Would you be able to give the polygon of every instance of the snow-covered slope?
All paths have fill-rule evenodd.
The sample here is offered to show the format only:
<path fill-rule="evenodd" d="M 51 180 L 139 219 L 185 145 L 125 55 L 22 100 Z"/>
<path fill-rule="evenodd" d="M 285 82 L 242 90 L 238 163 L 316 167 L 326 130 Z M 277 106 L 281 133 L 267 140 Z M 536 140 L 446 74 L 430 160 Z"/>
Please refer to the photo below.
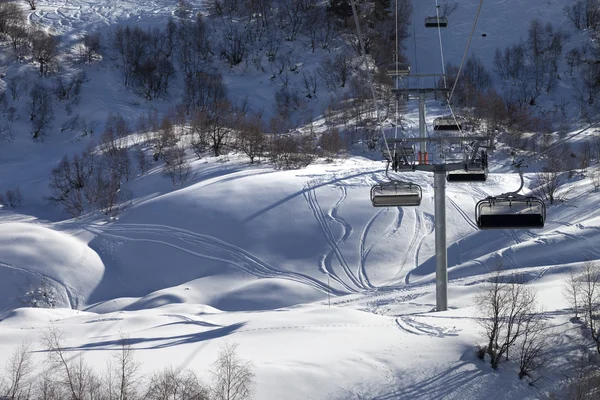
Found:
<path fill-rule="evenodd" d="M 0 366 L 23 339 L 32 340 L 37 361 L 45 358 L 40 332 L 51 326 L 61 329 L 65 346 L 100 370 L 125 334 L 146 374 L 168 365 L 195 370 L 208 381 L 210 365 L 224 341 L 239 343 L 239 357 L 253 361 L 257 379 L 256 399 L 534 399 L 555 388 L 567 363 L 566 354 L 556 353 L 537 389 L 518 379 L 511 363 L 497 375 L 475 357 L 475 346 L 481 339 L 473 297 L 498 265 L 519 274 L 539 292 L 539 298 L 552 324 L 569 330 L 567 304 L 559 294 L 563 275 L 586 261 L 599 259 L 600 193 L 593 192 L 588 178 L 570 181 L 563 190 L 572 189 L 567 202 L 549 207 L 547 227 L 539 231 L 478 231 L 473 219 L 476 200 L 518 188 L 519 180 L 501 151 L 491 156 L 493 164 L 486 184 L 459 183 L 447 185 L 447 228 L 449 275 L 449 312 L 431 313 L 435 306 L 435 260 L 433 186 L 431 174 L 416 172 L 401 177 L 421 184 L 425 195 L 420 208 L 372 208 L 368 197 L 371 185 L 385 178 L 384 167 L 375 154 L 357 152 L 344 161 L 318 162 L 302 170 L 281 171 L 266 163 L 253 166 L 241 155 L 193 160 L 194 179 L 176 191 L 158 167 L 132 181 L 133 202 L 114 221 L 95 215 L 67 220 L 46 203 L 48 172 L 64 155 L 83 150 L 97 139 L 54 135 L 35 145 L 25 133 L 0 148 L 0 183 L 8 189 L 20 184 L 25 199 L 22 209 L 0 211 Z M 175 1 L 44 1 L 29 20 L 71 37 L 121 21 L 143 25 L 163 23 L 175 10 Z M 471 49 L 490 66 L 495 47 L 509 45 L 525 34 L 529 18 L 535 15 L 567 27 L 561 10 L 567 1 L 530 2 L 522 0 L 485 2 Z M 90 80 L 80 108 L 81 115 L 102 119 L 110 112 L 120 112 L 131 121 L 153 107 L 168 109 L 168 101 L 145 105 L 117 84 L 112 71 L 92 66 L 92 73 L 107 80 Z M 441 71 L 437 30 L 424 30 L 420 21 L 434 12 L 432 2 L 415 2 L 416 72 L 428 73 Z M 459 64 L 478 1 L 461 1 L 442 37 L 446 60 Z M 225 80 L 235 92 L 257 93 L 257 107 L 273 97 L 273 88 L 238 71 L 228 71 Z M 57 309 L 18 308 L 22 301 L 35 299 L 46 290 L 56 299 Z M 447 110 L 430 100 L 428 121 Z M 410 104 L 408 120 L 418 121 L 415 105 Z M 409 39 L 406 53 L 411 58 L 415 52 Z M 196 10 L 204 7 L 202 2 L 192 2 Z M 565 337 L 556 335 L 557 348 Z"/>

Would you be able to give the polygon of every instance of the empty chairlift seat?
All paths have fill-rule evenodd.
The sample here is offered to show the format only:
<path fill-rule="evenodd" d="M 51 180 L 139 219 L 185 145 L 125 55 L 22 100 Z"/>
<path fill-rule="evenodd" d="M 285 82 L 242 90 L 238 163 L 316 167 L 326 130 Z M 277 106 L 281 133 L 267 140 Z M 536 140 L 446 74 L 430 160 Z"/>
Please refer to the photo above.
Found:
<path fill-rule="evenodd" d="M 394 207 L 419 206 L 422 198 L 422 190 L 420 186 L 413 183 L 397 181 L 392 181 L 375 185 L 371 189 L 371 201 L 374 207 Z"/>
<path fill-rule="evenodd" d="M 408 75 L 410 72 L 410 64 L 406 63 L 396 62 L 398 63 L 392 63 L 387 66 L 386 70 L 386 74 L 389 76 L 399 76 Z"/>
<path fill-rule="evenodd" d="M 446 177 L 448 182 L 482 182 L 486 181 L 488 169 L 487 152 L 482 151 L 475 161 L 466 163 L 464 169 L 465 170 L 449 171 Z"/>
<path fill-rule="evenodd" d="M 435 131 L 457 131 L 462 129 L 462 118 L 458 117 L 456 119 L 451 116 L 447 117 L 438 117 L 434 119 L 433 123 L 433 127 Z"/>
<path fill-rule="evenodd" d="M 448 21 L 446 17 L 442 17 L 432 16 L 434 17 L 429 17 L 425 18 L 425 27 L 430 28 L 444 28 L 448 26 Z"/>
<path fill-rule="evenodd" d="M 546 207 L 544 202 L 537 198 L 511 194 L 493 197 L 489 197 L 478 202 L 476 206 L 476 221 L 479 228 L 483 230 L 488 229 L 543 229 L 546 216 Z"/>

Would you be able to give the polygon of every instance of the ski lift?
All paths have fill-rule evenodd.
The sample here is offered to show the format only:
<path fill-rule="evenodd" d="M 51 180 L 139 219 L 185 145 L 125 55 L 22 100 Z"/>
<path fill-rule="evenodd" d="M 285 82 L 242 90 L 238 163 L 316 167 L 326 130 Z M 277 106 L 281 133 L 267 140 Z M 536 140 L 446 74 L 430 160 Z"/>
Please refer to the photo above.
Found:
<path fill-rule="evenodd" d="M 432 16 L 434 17 L 426 17 L 425 20 L 425 27 L 428 28 L 444 28 L 448 26 L 448 22 L 447 18 L 442 16 L 438 17 L 436 16 Z"/>
<path fill-rule="evenodd" d="M 462 128 L 462 123 L 460 117 L 456 117 L 456 119 L 451 116 L 446 116 L 444 117 L 438 117 L 434 119 L 433 123 L 433 127 L 434 131 L 460 131 Z"/>
<path fill-rule="evenodd" d="M 382 151 L 382 157 L 388 161 L 388 168 L 391 163 L 392 169 L 396 172 L 400 170 L 410 170 L 414 169 L 415 161 L 415 152 L 414 145 L 406 143 L 393 143 L 394 147 L 388 148 L 384 148 Z"/>
<path fill-rule="evenodd" d="M 519 173 L 521 180 L 521 185 L 517 191 L 496 196 L 489 196 L 485 199 L 481 200 L 476 204 L 475 217 L 478 226 L 480 230 L 495 229 L 540 229 L 544 227 L 546 216 L 546 207 L 544 202 L 539 198 L 532 196 L 527 196 L 516 194 L 522 189 L 524 181 L 520 168 Z M 520 167 L 520 162 L 516 167 Z"/>
<path fill-rule="evenodd" d="M 396 62 L 388 65 L 386 70 L 386 74 L 389 76 L 404 76 L 409 74 L 410 72 L 410 64 L 406 63 Z"/>
<path fill-rule="evenodd" d="M 480 154 L 476 158 L 467 160 L 464 166 L 464 170 L 449 171 L 446 177 L 448 182 L 482 182 L 486 181 L 488 169 L 487 154 L 483 149 Z M 475 149 L 474 154 L 477 154 Z"/>
<path fill-rule="evenodd" d="M 409 182 L 397 181 L 391 180 L 393 181 L 382 183 L 372 186 L 370 194 L 371 200 L 374 207 L 395 207 L 418 206 L 420 205 L 422 197 L 422 190 L 420 186 L 414 183 Z"/>
<path fill-rule="evenodd" d="M 478 202 L 476 206 L 476 221 L 479 229 L 540 229 L 544 227 L 546 212 L 545 203 L 538 198 L 525 196 L 516 194 L 506 194 L 487 198 Z"/>

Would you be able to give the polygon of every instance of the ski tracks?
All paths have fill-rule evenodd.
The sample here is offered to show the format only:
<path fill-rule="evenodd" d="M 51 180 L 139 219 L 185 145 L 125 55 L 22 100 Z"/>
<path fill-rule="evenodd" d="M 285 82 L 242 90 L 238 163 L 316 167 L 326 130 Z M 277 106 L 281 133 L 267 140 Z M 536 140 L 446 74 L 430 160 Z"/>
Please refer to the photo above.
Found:
<path fill-rule="evenodd" d="M 416 318 L 407 316 L 400 316 L 395 319 L 396 324 L 401 330 L 414 335 L 425 335 L 442 338 L 446 336 L 456 336 L 458 331 L 455 327 L 450 329 L 440 327 L 433 325 L 427 324 L 417 320 Z"/>
<path fill-rule="evenodd" d="M 366 272 L 366 260 L 371 251 L 382 237 L 393 235 L 399 228 L 403 220 L 404 212 L 401 207 L 394 208 L 396 215 L 392 223 L 390 223 L 382 235 L 371 243 L 368 247 L 365 247 L 367 236 L 375 222 L 381 214 L 387 212 L 388 208 L 378 210 L 369 220 L 362 229 L 359 240 L 359 250 L 360 256 L 358 270 L 358 274 L 366 280 L 371 288 L 373 287 L 368 280 Z"/>
<path fill-rule="evenodd" d="M 0 266 L 5 268 L 10 269 L 34 276 L 40 279 L 45 279 L 56 284 L 64 289 L 69 305 L 71 309 L 77 309 L 78 297 L 73 295 L 74 290 L 67 285 L 63 282 L 53 278 L 50 276 L 43 273 L 37 271 L 33 271 L 10 264 L 0 261 Z"/>
<path fill-rule="evenodd" d="M 308 185 L 304 189 L 303 194 L 308 206 L 320 227 L 331 250 L 322 258 L 323 268 L 332 278 L 344 286 L 347 290 L 356 292 L 359 289 L 367 289 L 371 287 L 368 283 L 364 284 L 359 278 L 353 274 L 339 247 L 349 236 L 352 229 L 348 223 L 340 218 L 337 212 L 338 208 L 346 198 L 346 188 L 340 189 L 340 198 L 326 215 L 322 209 L 318 201 L 314 188 Z M 340 277 L 334 272 L 330 259 L 335 256 L 348 279 L 357 289 L 351 287 Z M 333 233 L 330 228 L 328 220 L 332 220 L 341 224 L 343 228 L 342 238 L 336 240 Z"/>
<path fill-rule="evenodd" d="M 138 241 L 162 244 L 202 258 L 223 262 L 255 276 L 265 278 L 282 278 L 305 284 L 323 292 L 330 292 L 337 295 L 346 294 L 346 292 L 333 289 L 313 277 L 300 273 L 283 270 L 275 267 L 265 262 L 243 249 L 211 236 L 197 233 L 179 228 L 154 224 L 135 224 L 131 223 L 88 227 L 88 231 L 100 237 L 116 239 L 127 241 Z M 193 250 L 178 244 L 171 243 L 169 239 L 181 242 L 193 246 Z"/>
<path fill-rule="evenodd" d="M 477 225 L 461 207 L 449 196 L 447 196 L 448 201 L 459 214 L 468 224 L 469 226 L 475 230 L 479 230 L 479 229 Z"/>

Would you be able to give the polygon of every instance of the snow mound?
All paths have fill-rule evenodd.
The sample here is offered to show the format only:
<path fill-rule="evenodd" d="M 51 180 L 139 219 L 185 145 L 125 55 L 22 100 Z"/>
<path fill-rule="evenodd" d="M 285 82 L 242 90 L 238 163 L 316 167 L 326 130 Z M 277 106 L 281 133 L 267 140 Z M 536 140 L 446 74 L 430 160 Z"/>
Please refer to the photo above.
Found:
<path fill-rule="evenodd" d="M 0 291 L 3 295 L 0 299 L 0 315 L 18 306 L 52 306 L 76 309 L 85 303 L 87 297 L 103 277 L 104 265 L 98 254 L 88 247 L 86 243 L 79 239 L 70 235 L 36 223 L 9 222 L 0 224 Z"/>

